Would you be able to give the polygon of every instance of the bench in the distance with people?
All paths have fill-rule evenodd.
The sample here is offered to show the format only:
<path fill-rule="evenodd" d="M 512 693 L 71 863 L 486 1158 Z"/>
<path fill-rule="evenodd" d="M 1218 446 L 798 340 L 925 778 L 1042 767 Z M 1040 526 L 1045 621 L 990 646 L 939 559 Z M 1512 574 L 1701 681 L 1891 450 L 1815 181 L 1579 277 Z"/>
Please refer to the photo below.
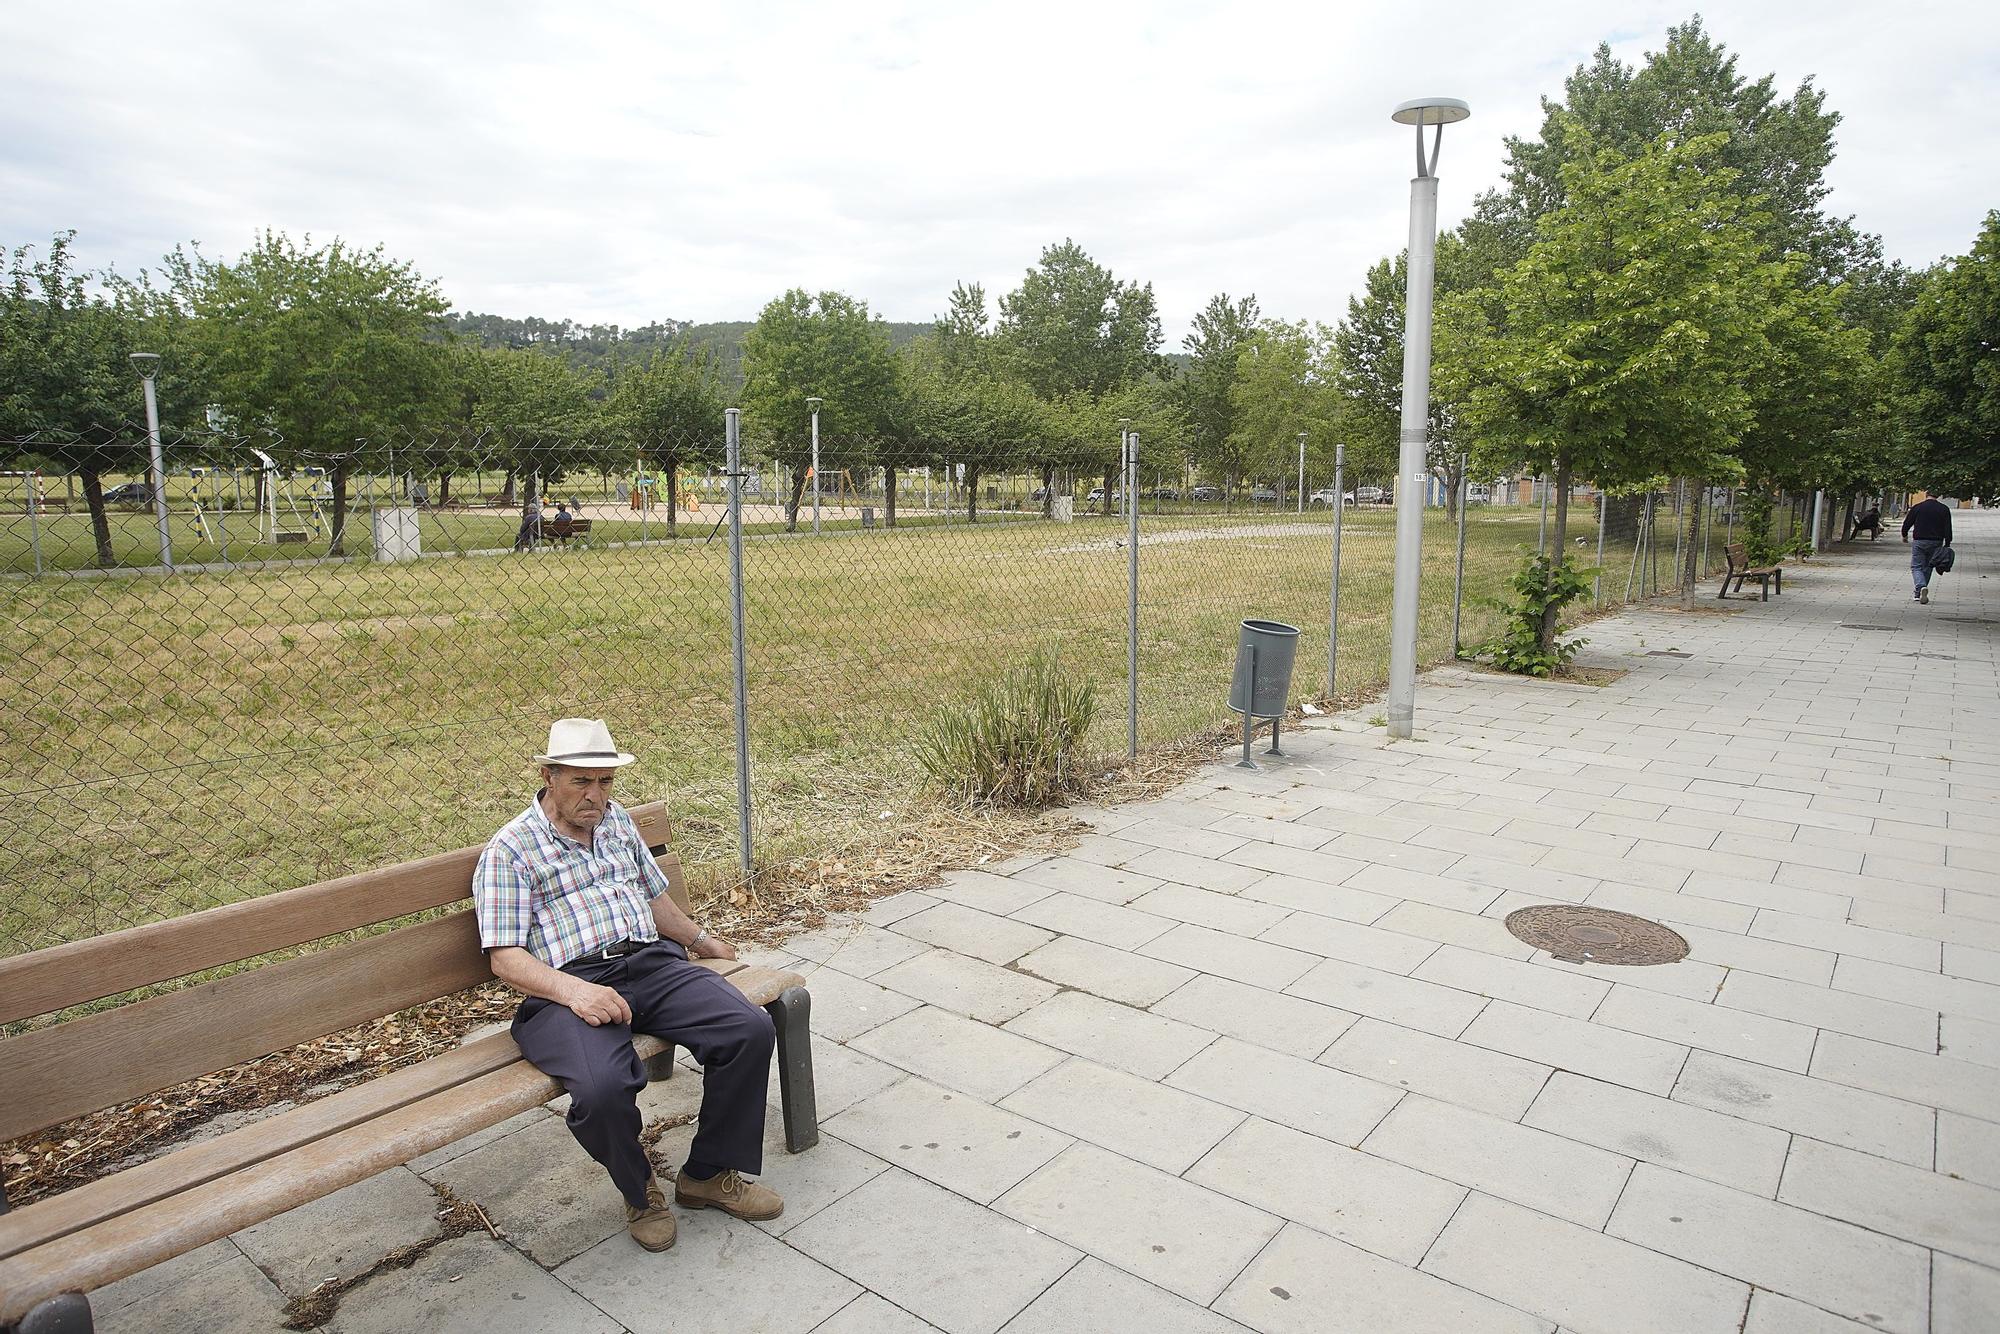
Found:
<path fill-rule="evenodd" d="M 88 1292 L 417 1157 L 553 1099 L 561 1087 L 525 1061 L 504 1031 L 9 1212 L 0 1191 L 0 1334 L 79 1334 L 92 1328 Z M 404 926 L 0 1038 L 0 1143 L 493 980 L 469 906 Z M 12 1025 L 466 900 L 480 847 L 472 847 L 0 960 L 0 1025 Z M 818 1142 L 807 994 L 799 974 L 727 960 L 703 960 L 775 1019 L 785 1141 L 795 1154 Z M 671 850 L 664 802 L 630 810 L 683 908 L 688 905 L 679 859 Z M 674 1051 L 658 1039 L 640 1036 L 634 1044 L 654 1079 L 672 1074 Z"/>

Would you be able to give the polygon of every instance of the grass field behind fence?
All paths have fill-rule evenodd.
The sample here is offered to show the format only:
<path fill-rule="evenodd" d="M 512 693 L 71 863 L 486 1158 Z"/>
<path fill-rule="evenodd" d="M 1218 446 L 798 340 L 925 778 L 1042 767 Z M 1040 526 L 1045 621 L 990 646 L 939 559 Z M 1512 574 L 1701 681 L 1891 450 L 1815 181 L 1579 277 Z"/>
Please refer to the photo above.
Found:
<path fill-rule="evenodd" d="M 0 744 L 11 827 L 1 855 L 0 954 L 18 952 L 481 840 L 524 805 L 535 788 L 530 758 L 554 715 L 603 716 L 639 761 L 618 780 L 624 799 L 670 799 L 678 841 L 698 879 L 728 878 L 736 861 L 726 540 L 391 563 L 300 563 L 231 572 L 0 580 L 5 628 Z M 1124 748 L 1126 573 L 1123 521 L 1090 517 L 1070 524 L 1011 521 L 756 537 L 746 543 L 752 770 L 760 866 L 877 836 L 924 807 L 911 742 L 930 717 L 1044 643 L 1100 688 L 1093 744 L 1114 753 Z M 1302 627 L 1294 697 L 1325 693 L 1331 516 L 1326 513 L 1146 518 L 1141 549 L 1141 745 L 1164 742 L 1223 721 L 1238 620 L 1259 615 Z M 1342 552 L 1339 686 L 1345 693 L 1386 675 L 1393 513 L 1348 511 Z M 1475 509 L 1468 529 L 1464 642 L 1476 644 L 1497 618 L 1480 604 L 1537 538 L 1533 509 Z M 1421 658 L 1449 656 L 1455 530 L 1440 509 L 1426 518 Z M 1608 547 L 1607 601 L 1620 595 L 1630 542 Z M 1587 510 L 1571 528 L 1593 558 L 1596 529 Z"/>

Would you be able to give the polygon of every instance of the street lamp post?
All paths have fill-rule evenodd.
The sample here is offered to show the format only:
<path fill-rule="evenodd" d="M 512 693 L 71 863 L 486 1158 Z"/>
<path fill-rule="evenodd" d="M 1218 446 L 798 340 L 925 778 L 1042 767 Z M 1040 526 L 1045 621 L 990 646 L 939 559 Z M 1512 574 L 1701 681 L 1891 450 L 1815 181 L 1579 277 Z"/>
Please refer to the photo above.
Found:
<path fill-rule="evenodd" d="M 1462 100 L 1432 97 L 1402 102 L 1391 115 L 1396 123 L 1415 126 L 1417 174 L 1411 183 L 1405 330 L 1398 480 L 1395 497 L 1397 512 L 1388 693 L 1388 735 L 1392 738 L 1412 737 L 1418 631 L 1418 602 L 1427 435 L 1432 304 L 1437 223 L 1437 163 L 1443 125 L 1466 119 L 1471 112 Z M 1427 158 L 1424 131 L 1427 126 L 1435 127 Z"/>
<path fill-rule="evenodd" d="M 809 396 L 807 400 L 811 413 L 811 451 L 810 472 L 812 491 L 813 530 L 815 537 L 821 532 L 819 458 L 819 409 L 824 400 L 816 396 Z"/>
<path fill-rule="evenodd" d="M 159 427 L 155 379 L 161 358 L 158 353 L 134 352 L 129 357 L 141 377 L 147 419 L 150 462 L 150 478 L 162 566 L 169 571 L 174 569 L 170 525 L 165 495 L 165 476 Z"/>

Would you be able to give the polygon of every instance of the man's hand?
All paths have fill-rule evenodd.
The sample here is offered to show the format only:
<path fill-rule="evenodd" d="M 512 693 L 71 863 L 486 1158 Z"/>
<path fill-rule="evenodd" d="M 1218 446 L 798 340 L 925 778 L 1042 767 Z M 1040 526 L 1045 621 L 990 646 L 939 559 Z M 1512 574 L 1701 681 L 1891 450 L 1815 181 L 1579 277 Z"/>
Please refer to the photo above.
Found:
<path fill-rule="evenodd" d="M 733 960 L 737 958 L 737 953 L 732 945 L 712 935 L 703 935 L 687 950 L 692 958 L 712 958 Z"/>
<path fill-rule="evenodd" d="M 567 1000 L 568 1007 L 580 1018 L 593 1027 L 608 1024 L 630 1024 L 632 1017 L 629 1006 L 621 994 L 610 987 L 578 981 L 573 994 Z"/>

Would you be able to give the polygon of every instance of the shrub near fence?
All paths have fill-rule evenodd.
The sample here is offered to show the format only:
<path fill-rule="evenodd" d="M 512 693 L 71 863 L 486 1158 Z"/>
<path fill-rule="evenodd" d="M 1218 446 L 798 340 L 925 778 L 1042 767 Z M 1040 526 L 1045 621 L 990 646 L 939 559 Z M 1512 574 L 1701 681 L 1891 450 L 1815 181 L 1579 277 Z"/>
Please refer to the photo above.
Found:
<path fill-rule="evenodd" d="M 700 886 L 728 885 L 737 865 L 729 563 L 724 482 L 706 467 L 662 485 L 637 485 L 633 448 L 486 442 L 370 447 L 343 461 L 349 499 L 343 556 L 332 558 L 331 472 L 262 472 L 246 443 L 207 437 L 167 442 L 170 575 L 160 557 L 156 513 L 144 506 L 107 512 L 115 569 L 100 569 L 82 484 L 58 444 L 15 441 L 8 456 L 43 473 L 35 494 L 0 495 L 0 595 L 6 663 L 0 743 L 11 832 L 0 851 L 0 954 L 18 952 L 480 840 L 532 795 L 531 757 L 552 716 L 605 716 L 638 759 L 620 788 L 673 800 L 679 842 Z M 1076 518 L 1049 517 L 1038 457 L 981 458 L 970 492 L 950 451 L 898 454 L 879 446 L 822 466 L 818 537 L 805 486 L 795 532 L 784 509 L 799 478 L 766 459 L 748 458 L 744 509 L 749 751 L 759 868 L 885 837 L 930 801 L 915 742 L 938 715 L 1047 643 L 1098 698 L 1087 747 L 1117 755 L 1126 745 L 1127 520 L 1088 505 L 1089 471 L 1067 490 Z M 1141 496 L 1138 677 L 1140 745 L 1172 742 L 1222 722 L 1237 620 L 1255 614 L 1302 627 L 1296 695 L 1325 696 L 1334 515 L 1326 506 L 1172 499 Z M 1377 684 L 1386 674 L 1393 509 L 1364 507 L 1343 514 L 1338 673 L 1342 693 Z M 1534 508 L 1473 506 L 1467 528 L 1462 642 L 1491 634 L 1492 614 L 1478 605 L 1538 542 Z M 1441 507 L 1426 511 L 1420 659 L 1450 656 L 1457 525 Z M 558 499 L 591 529 L 562 547 L 522 521 L 531 485 L 552 519 Z M 1579 501 L 1570 530 L 1594 557 L 1595 510 Z M 1603 576 L 1606 603 L 1622 597 L 1623 565 Z M 1672 529 L 1655 533 L 1670 586 Z M 1607 564 L 1637 547 L 1610 532 Z M 145 477 L 131 471 L 101 477 L 103 488 Z"/>

